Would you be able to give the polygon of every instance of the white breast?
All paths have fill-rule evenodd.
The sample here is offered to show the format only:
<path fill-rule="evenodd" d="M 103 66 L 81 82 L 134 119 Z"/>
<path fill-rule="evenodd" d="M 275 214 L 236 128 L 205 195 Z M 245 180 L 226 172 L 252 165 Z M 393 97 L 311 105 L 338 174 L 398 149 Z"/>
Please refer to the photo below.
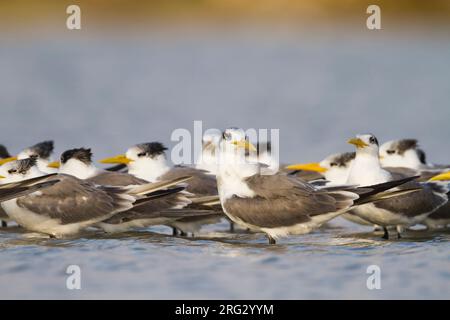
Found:
<path fill-rule="evenodd" d="M 391 174 L 387 171 L 381 168 L 378 158 L 375 158 L 371 156 L 357 155 L 357 157 L 353 163 L 352 163 L 347 182 L 347 184 L 353 185 L 366 186 L 387 182 L 392 180 Z"/>

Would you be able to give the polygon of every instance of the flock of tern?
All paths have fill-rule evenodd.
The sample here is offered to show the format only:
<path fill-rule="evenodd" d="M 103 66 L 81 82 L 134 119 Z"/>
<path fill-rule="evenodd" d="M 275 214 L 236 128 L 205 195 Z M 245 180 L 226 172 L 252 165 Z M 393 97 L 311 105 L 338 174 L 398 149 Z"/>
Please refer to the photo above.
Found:
<path fill-rule="evenodd" d="M 367 225 L 382 229 L 387 240 L 394 230 L 399 239 L 405 229 L 417 225 L 423 225 L 429 228 L 446 228 L 450 222 L 450 205 L 448 201 L 450 174 L 448 166 L 427 164 L 425 153 L 419 148 L 416 140 L 406 139 L 387 142 L 380 146 L 376 137 L 370 134 L 358 135 L 347 142 L 355 146 L 355 152 L 330 155 L 320 162 L 285 166 L 278 170 L 270 156 L 270 150 L 262 151 L 250 142 L 242 129 L 229 127 L 220 135 L 204 135 L 202 156 L 195 166 L 168 166 L 165 153 L 167 149 L 159 142 L 136 144 L 123 154 L 101 160 L 101 163 L 115 165 L 107 169 L 100 169 L 93 163 L 91 150 L 86 148 L 71 149 L 62 153 L 59 161 L 51 161 L 53 141 L 46 141 L 25 149 L 12 158 L 5 147 L 0 146 L 0 219 L 4 228 L 12 221 L 28 230 L 57 238 L 78 235 L 82 230 L 94 228 L 109 232 L 122 232 L 132 229 L 160 225 L 171 226 L 174 235 L 196 235 L 203 226 L 228 219 L 232 231 L 235 224 L 251 232 L 265 233 L 271 245 L 278 239 L 291 235 L 308 233 L 339 216 L 359 224 Z"/>

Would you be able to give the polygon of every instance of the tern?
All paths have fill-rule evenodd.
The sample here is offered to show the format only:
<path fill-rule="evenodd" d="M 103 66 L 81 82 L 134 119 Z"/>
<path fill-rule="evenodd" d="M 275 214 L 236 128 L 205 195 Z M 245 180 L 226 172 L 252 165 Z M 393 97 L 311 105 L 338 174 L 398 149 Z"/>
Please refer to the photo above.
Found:
<path fill-rule="evenodd" d="M 57 171 L 47 166 L 51 161 L 51 156 L 54 150 L 54 143 L 51 139 L 47 141 L 44 141 L 36 144 L 23 150 L 17 155 L 17 159 L 20 160 L 33 157 L 37 158 L 37 166 L 40 171 L 44 173 L 54 173 Z"/>
<path fill-rule="evenodd" d="M 11 156 L 6 147 L 5 146 L 0 144 L 0 165 L 1 165 L 10 161 L 16 160 L 16 158 Z M 1 227 L 7 227 L 7 223 L 11 220 L 1 207 L 0 208 L 0 217 Z"/>
<path fill-rule="evenodd" d="M 380 226 L 384 228 L 384 238 L 389 239 L 387 226 L 396 226 L 397 230 L 397 235 L 399 238 L 404 227 L 408 227 L 420 223 L 427 217 L 439 208 L 447 203 L 448 199 L 447 194 L 449 190 L 446 186 L 436 183 L 429 182 L 427 183 L 410 182 L 398 187 L 398 189 L 413 187 L 422 189 L 412 194 L 406 194 L 398 197 L 364 205 L 354 209 L 353 212 L 363 219 Z M 351 166 L 346 184 L 365 186 L 392 181 L 399 176 L 392 173 L 382 168 L 379 157 L 379 146 L 377 138 L 371 134 L 363 134 L 349 140 L 348 142 L 356 146 L 356 156 Z"/>
<path fill-rule="evenodd" d="M 192 177 L 187 184 L 186 190 L 193 198 L 204 197 L 211 197 L 209 203 L 212 205 L 216 203 L 219 204 L 217 185 L 215 177 L 202 170 L 185 166 L 175 166 L 171 168 L 167 163 L 165 152 L 167 149 L 162 143 L 156 142 L 138 144 L 130 148 L 123 154 L 113 157 L 100 160 L 101 163 L 112 164 L 126 164 L 128 168 L 128 173 L 133 175 L 138 178 L 150 182 L 157 182 L 162 180 L 173 179 L 183 176 L 188 176 Z M 220 216 L 216 212 L 210 216 L 189 218 L 176 221 L 173 225 L 175 228 L 181 230 L 183 234 L 188 233 L 196 234 L 204 224 L 213 224 L 219 222 L 223 216 L 223 212 Z"/>
<path fill-rule="evenodd" d="M 301 170 L 301 172 L 315 172 L 320 174 L 325 180 L 311 180 L 310 182 L 319 186 L 324 186 L 328 187 L 335 186 L 341 186 L 346 185 L 350 169 L 356 155 L 355 152 L 346 152 L 344 153 L 338 153 L 330 155 L 318 163 L 314 163 L 296 164 L 287 166 L 286 169 L 291 170 Z M 361 225 L 374 225 L 368 221 L 363 219 L 356 215 L 351 211 L 343 213 L 341 217 L 354 223 Z M 307 174 L 303 174 L 301 177 L 305 177 L 312 176 L 314 179 L 321 178 L 316 176 Z M 374 226 L 376 230 L 379 226 Z"/>
<path fill-rule="evenodd" d="M 47 166 L 51 161 L 51 155 L 54 149 L 54 142 L 50 140 L 48 141 L 44 141 L 36 144 L 21 151 L 18 155 L 13 157 L 9 156 L 5 158 L 0 160 L 0 165 L 7 163 L 11 161 L 27 159 L 32 157 L 37 159 L 37 166 L 41 172 L 46 173 L 54 173 L 58 170 L 56 170 Z"/>
<path fill-rule="evenodd" d="M 57 181 L 51 186 L 21 197 L 2 202 L 1 205 L 10 218 L 26 229 L 48 235 L 57 238 L 75 234 L 86 228 L 109 218 L 120 212 L 131 209 L 136 204 L 144 200 L 147 194 L 163 189 L 166 185 L 148 183 L 144 185 L 124 187 L 102 186 L 64 174 L 50 175 L 46 181 L 50 182 Z M 29 179 L 38 178 L 44 175 L 37 167 L 37 160 L 35 157 L 10 162 L 0 167 L 1 183 L 18 182 Z"/>
<path fill-rule="evenodd" d="M 260 164 L 247 161 L 243 150 L 248 151 L 255 150 L 254 146 L 246 140 L 245 132 L 238 128 L 229 128 L 224 131 L 220 143 L 220 159 L 218 169 L 217 178 L 220 200 L 224 211 L 232 221 L 245 227 L 263 232 L 267 235 L 270 244 L 276 243 L 276 239 L 293 234 L 303 234 L 308 233 L 335 217 L 364 203 L 370 202 L 397 195 L 386 191 L 414 178 L 409 178 L 402 181 L 396 181 L 365 188 L 343 187 L 317 188 L 310 184 L 284 174 L 260 175 Z"/>
<path fill-rule="evenodd" d="M 191 178 L 188 176 L 182 176 L 172 180 L 174 185 L 179 189 L 172 189 L 173 192 L 125 211 L 101 222 L 96 225 L 107 232 L 123 232 L 133 228 L 142 228 L 161 224 L 170 226 L 177 221 L 183 219 L 208 215 L 213 213 L 210 211 L 179 210 L 186 207 L 192 203 L 181 191 L 185 189 L 180 184 Z M 97 185 L 118 186 L 124 187 L 134 185 L 144 185 L 149 183 L 128 173 L 112 172 L 100 169 L 95 166 L 92 160 L 92 154 L 91 149 L 85 148 L 75 148 L 63 152 L 59 162 L 53 162 L 49 164 L 50 167 L 59 168 L 59 173 L 64 174 L 71 175 Z"/>
<path fill-rule="evenodd" d="M 391 171 L 409 174 L 413 172 L 421 175 L 421 181 L 426 181 L 430 179 L 433 181 L 447 180 L 446 171 L 450 166 L 439 165 L 431 164 L 426 161 L 427 157 L 425 152 L 420 148 L 417 139 L 401 139 L 389 141 L 381 145 L 380 150 L 380 159 L 382 166 Z M 444 227 L 450 224 L 450 202 L 447 202 L 446 204 L 435 211 L 424 220 L 424 224 L 431 229 L 435 229 Z"/>

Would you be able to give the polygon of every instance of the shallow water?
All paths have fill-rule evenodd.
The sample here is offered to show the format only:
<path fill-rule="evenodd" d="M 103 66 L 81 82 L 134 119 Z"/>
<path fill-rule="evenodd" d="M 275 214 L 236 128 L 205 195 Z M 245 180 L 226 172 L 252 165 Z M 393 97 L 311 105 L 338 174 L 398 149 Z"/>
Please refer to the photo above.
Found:
<path fill-rule="evenodd" d="M 108 38 L 88 39 L 67 37 L 41 41 L 6 40 L 0 49 L 0 101 L 2 116 L 1 139 L 13 152 L 43 139 L 55 138 L 58 153 L 69 147 L 92 146 L 97 158 L 115 154 L 135 143 L 151 140 L 161 140 L 169 144 L 172 130 L 179 127 L 191 129 L 193 120 L 204 120 L 204 126 L 221 128 L 232 125 L 261 128 L 279 128 L 281 137 L 281 158 L 283 162 L 319 160 L 331 152 L 351 150 L 344 141 L 354 133 L 372 131 L 382 140 L 405 137 L 419 137 L 432 162 L 450 162 L 448 143 L 450 110 L 449 105 L 450 45 L 448 39 L 381 37 L 314 37 L 302 35 L 263 35 L 248 33 L 219 36 L 203 34 L 174 38 L 153 34 L 134 39 Z M 199 239 L 171 237 L 168 229 L 160 228 L 112 236 L 89 232 L 80 238 L 60 240 L 37 238 L 17 228 L 0 229 L 0 298 L 290 298 L 450 298 L 450 232 L 409 231 L 402 240 L 385 241 L 368 228 L 362 228 L 338 219 L 329 226 L 308 235 L 287 238 L 270 247 L 262 235 L 241 233 L 228 234 L 226 223 L 206 228 Z M 73 264 L 81 266 L 82 290 L 66 290 L 66 267 Z M 381 290 L 367 290 L 368 265 L 378 265 L 381 269 Z"/>
<path fill-rule="evenodd" d="M 449 281 L 449 248 L 450 232 L 431 233 L 424 231 L 409 231 L 402 240 L 385 241 L 381 239 L 381 233 L 371 233 L 369 228 L 356 228 L 348 223 L 338 220 L 331 225 L 309 235 L 292 237 L 272 246 L 266 244 L 266 239 L 261 235 L 242 233 L 232 234 L 226 233 L 227 223 L 215 226 L 197 239 L 174 237 L 156 232 L 165 232 L 164 228 L 113 235 L 89 233 L 78 239 L 47 239 L 30 236 L 15 228 L 1 231 L 1 261 L 0 270 L 1 298 L 186 298 L 271 299 L 320 298 L 352 299 L 391 298 L 450 298 Z M 81 290 L 66 290 L 66 268 L 70 265 L 78 265 L 81 269 Z M 368 276 L 367 269 L 371 264 L 381 267 L 381 290 L 368 290 L 366 284 Z"/>

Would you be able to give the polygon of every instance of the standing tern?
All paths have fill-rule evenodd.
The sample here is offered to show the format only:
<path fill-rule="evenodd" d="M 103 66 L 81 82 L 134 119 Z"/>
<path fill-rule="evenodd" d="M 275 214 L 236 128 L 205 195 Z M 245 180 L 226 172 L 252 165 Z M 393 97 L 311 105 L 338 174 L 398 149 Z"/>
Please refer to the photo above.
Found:
<path fill-rule="evenodd" d="M 291 170 L 301 170 L 307 172 L 315 172 L 321 174 L 325 181 L 317 180 L 310 181 L 311 183 L 328 187 L 335 186 L 341 186 L 346 185 L 350 169 L 355 157 L 355 152 L 348 152 L 344 153 L 338 153 L 330 155 L 318 163 L 314 163 L 296 164 L 287 166 L 286 169 Z M 355 214 L 351 210 L 341 215 L 341 217 L 359 225 L 374 225 L 368 221 L 363 219 Z M 304 176 L 309 176 L 305 174 Z"/>
<path fill-rule="evenodd" d="M 222 207 L 231 220 L 247 228 L 264 232 L 267 236 L 270 244 L 274 244 L 278 238 L 292 234 L 306 234 L 319 227 L 324 223 L 355 207 L 360 204 L 394 196 L 394 193 L 384 192 L 411 179 L 373 186 L 365 188 L 337 187 L 318 189 L 312 185 L 296 178 L 282 174 L 260 175 L 260 164 L 248 162 L 245 158 L 245 154 L 242 150 L 250 151 L 256 149 L 246 139 L 245 133 L 242 129 L 230 128 L 224 131 L 220 144 L 220 158 L 217 176 L 218 188 Z"/>
<path fill-rule="evenodd" d="M 78 233 L 81 230 L 111 217 L 120 212 L 131 209 L 136 202 L 145 199 L 145 195 L 153 191 L 159 190 L 165 186 L 149 184 L 144 185 L 124 187 L 102 186 L 85 181 L 69 175 L 57 174 L 49 177 L 47 181 L 57 181 L 54 185 L 22 197 L 2 202 L 1 205 L 7 214 L 20 225 L 32 231 L 48 234 L 52 237 L 61 237 Z M 38 169 L 35 156 L 27 159 L 10 162 L 0 167 L 1 183 L 18 182 L 28 179 L 37 178 L 45 174 Z"/>
<path fill-rule="evenodd" d="M 427 156 L 425 152 L 419 148 L 417 139 L 402 139 L 389 141 L 381 145 L 380 150 L 380 159 L 382 166 L 391 171 L 400 172 L 411 171 L 421 175 L 421 180 L 426 181 L 430 179 L 433 181 L 446 180 L 446 175 L 445 171 L 449 166 L 430 164 L 426 161 Z M 443 206 L 442 206 L 435 211 L 424 220 L 424 223 L 428 228 L 433 229 L 444 227 L 450 223 L 450 202 L 448 202 Z M 441 173 L 443 175 L 437 175 Z"/>
<path fill-rule="evenodd" d="M 193 210 L 189 207 L 195 199 L 189 199 L 183 191 L 184 189 L 180 184 L 191 178 L 188 176 L 179 176 L 170 180 L 178 183 L 175 187 L 180 186 L 178 192 L 174 192 L 144 204 L 118 214 L 97 224 L 97 226 L 108 232 L 122 232 L 134 228 L 141 228 L 161 224 L 171 226 L 179 221 L 190 219 L 199 219 L 199 217 L 212 216 L 217 216 L 218 214 L 210 210 Z M 49 166 L 59 169 L 59 173 L 71 175 L 76 177 L 98 185 L 119 186 L 142 185 L 149 182 L 127 173 L 113 172 L 100 169 L 95 166 L 92 160 L 92 154 L 91 149 L 81 148 L 77 148 L 68 150 L 62 153 L 59 162 L 50 163 Z"/>
<path fill-rule="evenodd" d="M 428 216 L 448 201 L 447 192 L 449 191 L 447 187 L 434 183 L 425 183 L 411 182 L 398 187 L 398 189 L 413 187 L 417 187 L 422 189 L 412 194 L 406 194 L 398 197 L 364 205 L 354 209 L 353 212 L 363 219 L 380 226 L 384 227 L 384 238 L 389 238 L 387 226 L 396 226 L 398 238 L 404 227 L 408 227 L 420 223 Z M 347 142 L 356 146 L 356 156 L 351 166 L 347 181 L 347 184 L 365 186 L 394 180 L 394 175 L 390 172 L 382 168 L 379 157 L 379 148 L 378 141 L 374 135 L 370 134 L 363 134 L 351 139 Z"/>
<path fill-rule="evenodd" d="M 149 182 L 155 182 L 168 179 L 175 179 L 181 176 L 188 176 L 192 177 L 187 184 L 186 190 L 193 198 L 202 197 L 210 197 L 213 204 L 215 199 L 219 203 L 218 196 L 217 185 L 215 177 L 202 170 L 185 166 L 175 166 L 171 168 L 167 163 L 165 152 L 167 149 L 162 143 L 156 142 L 150 143 L 141 143 L 130 148 L 123 154 L 113 157 L 100 160 L 101 163 L 114 164 L 126 164 L 128 168 L 128 173 Z M 188 218 L 176 221 L 173 225 L 175 228 L 181 230 L 183 234 L 189 232 L 193 234 L 197 233 L 204 224 L 214 224 L 220 221 L 224 214 L 220 215 L 216 212 L 210 216 L 204 217 L 196 217 Z"/>

